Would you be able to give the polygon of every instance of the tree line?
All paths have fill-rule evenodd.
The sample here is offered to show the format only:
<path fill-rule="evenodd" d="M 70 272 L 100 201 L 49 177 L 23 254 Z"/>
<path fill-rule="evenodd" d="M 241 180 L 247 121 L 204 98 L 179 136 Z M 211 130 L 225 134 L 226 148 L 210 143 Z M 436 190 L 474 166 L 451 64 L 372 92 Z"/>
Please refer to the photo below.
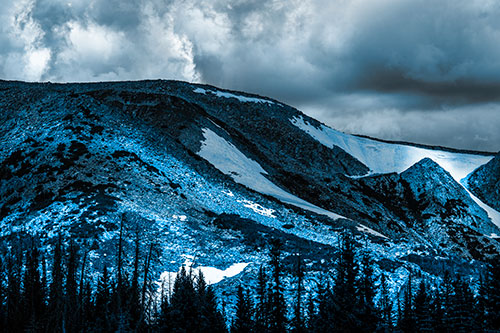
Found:
<path fill-rule="evenodd" d="M 236 294 L 235 311 L 228 316 L 224 307 L 225 299 L 218 299 L 212 286 L 207 285 L 203 274 L 183 266 L 177 274 L 172 288 L 159 288 L 154 284 L 151 272 L 151 247 L 141 256 L 138 237 L 130 264 L 124 264 L 125 253 L 120 233 L 115 264 L 111 267 L 105 266 L 95 279 L 84 274 L 89 261 L 87 252 L 83 251 L 71 240 L 66 242 L 59 238 L 55 243 L 50 254 L 42 252 L 35 239 L 14 238 L 0 257 L 0 332 L 229 332 L 239 333 L 258 332 L 420 332 L 428 331 L 449 332 L 500 331 L 500 266 L 498 260 L 491 263 L 479 282 L 479 288 L 471 289 L 469 280 L 446 273 L 439 285 L 426 279 L 412 274 L 399 294 L 395 296 L 389 289 L 388 278 L 384 273 L 376 274 L 374 264 L 368 255 L 356 249 L 357 244 L 352 235 L 345 233 L 342 238 L 339 255 L 332 274 L 324 277 L 312 287 L 300 255 L 294 257 L 294 267 L 285 267 L 280 241 L 270 241 L 268 264 L 260 267 L 253 287 L 239 285 Z M 286 285 L 283 277 L 291 271 L 294 277 L 293 286 Z"/>

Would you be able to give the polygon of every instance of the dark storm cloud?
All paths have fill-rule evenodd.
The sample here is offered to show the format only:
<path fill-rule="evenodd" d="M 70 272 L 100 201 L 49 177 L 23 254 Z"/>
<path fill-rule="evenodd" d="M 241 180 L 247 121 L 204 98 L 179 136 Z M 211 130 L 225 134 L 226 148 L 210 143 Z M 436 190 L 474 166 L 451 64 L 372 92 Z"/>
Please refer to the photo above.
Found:
<path fill-rule="evenodd" d="M 9 79 L 66 81 L 119 80 L 150 78 L 172 78 L 212 84 L 271 96 L 298 107 L 328 124 L 343 130 L 388 138 L 487 150 L 500 150 L 500 54 L 500 4 L 494 1 L 434 0 L 397 1 L 327 0 L 251 1 L 137 0 L 25 0 L 15 1 L 0 0 L 0 75 Z"/>

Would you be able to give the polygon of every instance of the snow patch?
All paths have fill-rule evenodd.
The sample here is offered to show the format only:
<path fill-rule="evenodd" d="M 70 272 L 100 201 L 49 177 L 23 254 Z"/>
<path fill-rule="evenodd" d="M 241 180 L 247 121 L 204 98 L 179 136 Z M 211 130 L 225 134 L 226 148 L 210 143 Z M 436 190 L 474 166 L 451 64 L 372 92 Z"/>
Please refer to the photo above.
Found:
<path fill-rule="evenodd" d="M 228 92 L 224 92 L 216 90 L 215 91 L 201 88 L 197 88 L 193 90 L 193 92 L 201 94 L 205 94 L 210 93 L 216 95 L 217 97 L 230 98 L 235 98 L 242 102 L 247 103 L 249 102 L 254 103 L 263 103 L 274 104 L 274 102 L 269 100 L 259 98 L 249 97 L 233 94 Z"/>
<path fill-rule="evenodd" d="M 205 140 L 202 142 L 200 150 L 197 154 L 209 162 L 222 172 L 227 175 L 231 176 L 235 181 L 263 194 L 270 195 L 283 202 L 319 214 L 328 216 L 334 219 L 346 218 L 342 216 L 316 206 L 287 192 L 276 185 L 264 176 L 268 173 L 255 161 L 247 157 L 232 144 L 224 139 L 208 128 L 204 128 L 203 133 Z"/>
<path fill-rule="evenodd" d="M 356 227 L 357 230 L 361 232 L 371 234 L 375 236 L 380 237 L 387 239 L 389 238 L 386 236 L 364 225 L 360 224 L 359 223 Z"/>
<path fill-rule="evenodd" d="M 267 208 L 264 207 L 259 204 L 253 202 L 249 200 L 237 200 L 237 202 L 243 203 L 243 206 L 248 208 L 261 215 L 274 218 L 277 217 L 273 214 L 275 210 Z"/>
<path fill-rule="evenodd" d="M 237 263 L 233 264 L 227 268 L 222 270 L 215 267 L 207 266 L 194 266 L 194 257 L 192 256 L 184 255 L 185 261 L 181 267 L 184 266 L 187 271 L 192 270 L 196 273 L 199 271 L 201 271 L 208 285 L 216 284 L 226 278 L 230 278 L 235 276 L 241 273 L 250 263 Z M 160 276 L 160 285 L 168 285 L 170 289 L 172 287 L 178 272 L 171 272 L 165 271 Z"/>
<path fill-rule="evenodd" d="M 500 230 L 500 212 L 499 212 L 493 208 L 483 202 L 471 192 L 467 189 L 466 182 L 467 181 L 465 181 L 461 183 L 471 198 L 475 201 L 477 205 L 485 211 L 493 224 L 495 224 Z M 490 236 L 494 239 L 496 237 Z"/>
<path fill-rule="evenodd" d="M 370 174 L 385 173 L 395 172 L 399 173 L 407 169 L 424 158 L 430 158 L 451 174 L 454 179 L 458 182 L 464 178 L 477 168 L 491 160 L 494 156 L 484 156 L 428 149 L 398 144 L 380 142 L 372 139 L 358 137 L 340 132 L 323 125 L 317 128 L 308 123 L 306 123 L 302 117 L 296 117 L 290 120 L 296 126 L 304 131 L 324 145 L 330 148 L 334 146 L 339 147 L 360 161 L 370 169 Z"/>
<path fill-rule="evenodd" d="M 185 215 L 173 215 L 172 217 L 173 219 L 177 219 L 183 222 L 187 220 L 187 216 Z"/>

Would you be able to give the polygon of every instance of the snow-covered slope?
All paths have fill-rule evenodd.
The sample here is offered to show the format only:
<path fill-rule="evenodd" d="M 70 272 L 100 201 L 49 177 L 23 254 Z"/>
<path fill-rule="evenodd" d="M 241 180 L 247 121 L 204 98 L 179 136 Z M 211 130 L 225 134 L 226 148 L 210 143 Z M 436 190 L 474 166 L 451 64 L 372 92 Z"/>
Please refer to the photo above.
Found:
<path fill-rule="evenodd" d="M 467 177 L 477 170 L 476 174 L 486 174 L 480 166 L 487 165 L 494 165 L 493 156 L 486 156 L 477 154 L 453 152 L 438 149 L 429 149 L 401 144 L 383 142 L 347 134 L 333 129 L 324 125 L 314 126 L 306 121 L 301 117 L 295 117 L 290 121 L 296 126 L 301 129 L 326 146 L 330 147 L 338 146 L 370 168 L 370 174 L 381 174 L 394 172 L 400 173 L 423 159 L 428 158 L 434 161 L 451 174 L 455 181 L 461 184 L 467 184 Z M 500 212 L 469 192 L 471 198 L 482 208 L 486 211 L 490 220 L 500 228 Z M 498 198 L 496 202 L 500 202 L 499 194 L 494 194 Z M 480 188 L 486 189 L 484 185 L 476 190 L 480 192 Z M 498 179 L 498 176 L 493 176 L 492 179 Z M 472 177 L 473 181 L 480 177 Z M 490 190 L 492 194 L 496 190 Z M 489 197 L 486 193 L 483 197 Z M 496 192 L 500 193 L 497 188 Z"/>
<path fill-rule="evenodd" d="M 480 167 L 476 170 L 467 178 L 466 182 L 472 192 L 491 207 L 499 211 L 500 209 L 500 152 L 497 156 L 486 164 Z"/>
<path fill-rule="evenodd" d="M 172 276 L 189 257 L 189 264 L 204 271 L 221 288 L 236 288 L 239 280 L 252 281 L 260 264 L 268 261 L 266 249 L 270 239 L 277 238 L 284 243 L 285 274 L 291 275 L 290 256 L 299 251 L 303 255 L 311 275 L 317 277 L 330 271 L 336 258 L 342 230 L 350 230 L 364 251 L 377 260 L 375 269 L 386 271 L 392 292 L 397 293 L 411 270 L 438 278 L 441 273 L 431 264 L 425 266 L 423 258 L 473 273 L 475 264 L 470 258 L 482 259 L 497 251 L 496 240 L 484 236 L 496 233 L 482 209 L 492 216 L 496 213 L 468 195 L 456 182 L 492 158 L 473 154 L 463 154 L 391 144 L 350 136 L 322 126 L 295 109 L 268 98 L 206 86 L 173 81 L 151 81 L 55 85 L 0 81 L 0 204 L 0 247 L 5 246 L 12 237 L 19 234 L 34 235 L 48 250 L 60 234 L 75 241 L 89 253 L 89 275 L 97 272 L 104 263 L 113 266 L 120 223 L 125 222 L 125 253 L 133 253 L 133 236 L 140 230 L 142 254 L 153 244 L 155 253 L 154 272 L 156 278 Z M 459 231 L 434 238 L 432 233 L 445 229 Z M 427 156 L 440 165 L 423 160 Z"/>
<path fill-rule="evenodd" d="M 285 191 L 273 183 L 266 177 L 267 173 L 258 163 L 248 158 L 233 145 L 209 129 L 202 129 L 205 139 L 202 143 L 201 148 L 198 154 L 204 158 L 225 174 L 230 175 L 235 181 L 263 194 L 269 195 L 285 203 L 289 204 L 320 214 L 336 219 L 345 217 L 318 207 Z"/>
<path fill-rule="evenodd" d="M 470 154 L 455 153 L 446 151 L 426 149 L 407 145 L 387 143 L 346 134 L 323 125 L 316 127 L 308 123 L 301 117 L 292 118 L 292 123 L 328 147 L 337 146 L 356 158 L 370 168 L 370 173 L 388 173 L 395 172 L 400 173 L 424 158 L 429 158 L 433 160 L 452 175 L 455 180 L 459 182 L 477 168 L 482 165 L 489 162 L 494 156 L 485 156 Z"/>

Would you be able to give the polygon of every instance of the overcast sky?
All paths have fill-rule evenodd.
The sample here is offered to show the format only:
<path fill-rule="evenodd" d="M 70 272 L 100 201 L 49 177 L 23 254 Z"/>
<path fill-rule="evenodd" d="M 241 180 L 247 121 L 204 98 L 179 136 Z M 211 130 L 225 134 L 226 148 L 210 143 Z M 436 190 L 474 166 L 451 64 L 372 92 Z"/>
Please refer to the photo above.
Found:
<path fill-rule="evenodd" d="M 272 97 L 294 106 L 329 125 L 340 130 L 383 138 L 482 150 L 500 151 L 500 2 L 493 0 L 349 0 L 215 1 L 170 0 L 0 0 L 0 78 L 35 81 L 73 81 L 126 80 L 151 78 L 174 79 L 207 83 L 226 88 L 252 92 Z"/>

